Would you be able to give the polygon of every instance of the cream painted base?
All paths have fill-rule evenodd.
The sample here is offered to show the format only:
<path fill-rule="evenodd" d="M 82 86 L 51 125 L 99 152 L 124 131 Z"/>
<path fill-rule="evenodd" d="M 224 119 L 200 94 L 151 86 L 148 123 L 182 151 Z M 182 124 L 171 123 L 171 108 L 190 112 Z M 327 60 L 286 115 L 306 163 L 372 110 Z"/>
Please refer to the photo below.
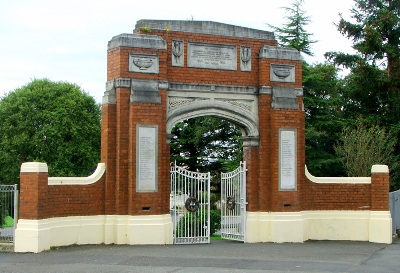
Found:
<path fill-rule="evenodd" d="M 39 220 L 31 220 L 19 219 L 15 233 L 15 252 L 40 252 L 49 249 L 54 246 L 62 246 L 78 244 L 172 244 L 173 229 L 171 215 L 165 215 L 138 216 L 102 215 L 100 216 L 81 216 L 54 218 Z"/>
<path fill-rule="evenodd" d="M 392 243 L 392 233 L 391 216 L 389 211 L 304 211 L 300 212 L 247 212 L 246 235 L 246 242 L 252 243 L 261 242 L 275 242 L 279 243 L 286 242 L 303 242 L 307 240 L 344 240 L 365 241 L 390 244 Z"/>

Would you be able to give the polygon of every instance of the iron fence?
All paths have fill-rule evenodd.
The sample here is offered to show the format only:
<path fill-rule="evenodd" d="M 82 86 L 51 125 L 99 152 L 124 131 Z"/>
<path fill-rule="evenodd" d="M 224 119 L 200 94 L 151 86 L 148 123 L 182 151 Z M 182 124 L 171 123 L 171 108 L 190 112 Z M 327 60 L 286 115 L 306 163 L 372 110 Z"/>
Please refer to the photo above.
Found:
<path fill-rule="evenodd" d="M 0 185 L 0 243 L 14 243 L 15 231 L 18 215 L 18 189 L 17 185 Z"/>

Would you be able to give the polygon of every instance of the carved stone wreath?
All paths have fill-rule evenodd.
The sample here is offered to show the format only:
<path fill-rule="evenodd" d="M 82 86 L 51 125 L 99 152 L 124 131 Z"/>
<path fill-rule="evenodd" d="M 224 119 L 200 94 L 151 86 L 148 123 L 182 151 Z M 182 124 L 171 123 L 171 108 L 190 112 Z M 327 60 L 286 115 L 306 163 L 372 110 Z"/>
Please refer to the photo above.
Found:
<path fill-rule="evenodd" d="M 185 203 L 185 208 L 190 212 L 195 212 L 197 211 L 199 207 L 199 203 L 198 199 L 192 196 L 188 198 Z"/>
<path fill-rule="evenodd" d="M 235 206 L 236 202 L 235 204 L 235 200 L 233 196 L 228 196 L 226 199 L 226 206 L 228 210 L 234 210 Z"/>

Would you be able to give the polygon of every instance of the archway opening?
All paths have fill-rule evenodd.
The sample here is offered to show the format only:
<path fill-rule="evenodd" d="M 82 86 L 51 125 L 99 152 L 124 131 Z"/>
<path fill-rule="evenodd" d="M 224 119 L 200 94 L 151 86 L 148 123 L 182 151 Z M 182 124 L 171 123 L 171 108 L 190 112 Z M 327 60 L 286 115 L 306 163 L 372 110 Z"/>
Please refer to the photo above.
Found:
<path fill-rule="evenodd" d="M 221 218 L 221 172 L 226 173 L 238 168 L 243 157 L 243 143 L 242 138 L 243 130 L 233 123 L 225 119 L 215 116 L 201 116 L 194 118 L 186 119 L 175 124 L 171 132 L 172 136 L 170 142 L 170 146 L 171 162 L 176 162 L 177 165 L 186 169 L 192 172 L 206 173 L 210 172 L 210 235 L 219 231 Z"/>

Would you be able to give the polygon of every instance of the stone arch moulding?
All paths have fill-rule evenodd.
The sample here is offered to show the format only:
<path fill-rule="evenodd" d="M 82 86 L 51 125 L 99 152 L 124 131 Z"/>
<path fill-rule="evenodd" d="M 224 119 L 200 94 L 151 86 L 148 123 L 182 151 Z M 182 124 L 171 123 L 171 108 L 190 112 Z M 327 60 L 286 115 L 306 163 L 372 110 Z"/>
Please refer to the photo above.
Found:
<path fill-rule="evenodd" d="M 175 124 L 183 120 L 203 116 L 216 116 L 227 120 L 238 126 L 242 131 L 243 137 L 256 140 L 259 138 L 258 117 L 258 101 L 255 92 L 256 88 L 250 87 L 224 86 L 187 84 L 179 84 L 173 83 L 168 91 L 167 114 L 167 134 L 170 134 Z M 253 143 L 252 146 L 257 146 L 259 142 Z M 183 85 L 187 88 L 182 88 Z"/>

